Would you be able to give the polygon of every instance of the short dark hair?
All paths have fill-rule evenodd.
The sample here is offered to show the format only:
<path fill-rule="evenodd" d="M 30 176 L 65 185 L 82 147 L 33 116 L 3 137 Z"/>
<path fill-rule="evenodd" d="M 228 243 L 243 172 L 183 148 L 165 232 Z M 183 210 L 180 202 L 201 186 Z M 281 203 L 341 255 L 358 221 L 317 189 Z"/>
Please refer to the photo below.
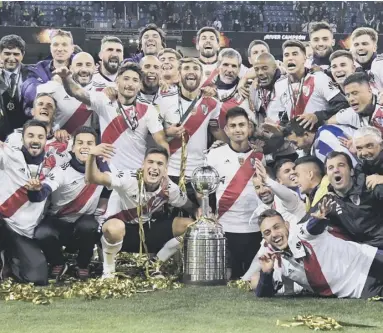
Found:
<path fill-rule="evenodd" d="M 98 137 L 97 132 L 91 127 L 87 126 L 83 126 L 81 127 L 80 127 L 74 132 L 73 137 L 73 145 L 75 144 L 77 136 L 80 134 L 90 134 L 94 136 L 95 137 L 96 145 L 98 142 Z"/>
<path fill-rule="evenodd" d="M 356 72 L 348 76 L 344 81 L 343 86 L 345 87 L 350 84 L 355 83 L 364 84 L 362 83 L 369 85 L 370 83 L 370 79 L 368 75 L 364 71 L 362 72 Z"/>
<path fill-rule="evenodd" d="M 326 173 L 327 171 L 327 161 L 331 159 L 335 158 L 339 156 L 344 156 L 347 162 L 347 163 L 351 170 L 353 169 L 353 163 L 351 158 L 347 153 L 339 151 L 331 151 L 331 152 L 327 154 L 324 164 L 326 168 Z"/>
<path fill-rule="evenodd" d="M 119 44 L 123 45 L 123 44 L 120 38 L 119 38 L 115 36 L 104 36 L 101 41 L 101 46 L 106 43 L 109 42 L 115 43 L 119 43 Z"/>
<path fill-rule="evenodd" d="M 145 159 L 151 154 L 160 154 L 166 157 L 166 161 L 167 160 L 169 159 L 169 155 L 167 150 L 164 147 L 156 145 L 155 147 L 148 148 L 145 153 Z"/>
<path fill-rule="evenodd" d="M 44 128 L 45 133 L 47 134 L 46 122 L 44 122 L 34 119 L 30 119 L 32 120 L 28 120 L 23 126 L 22 132 L 22 136 L 24 137 L 25 131 L 30 127 L 40 127 Z"/>
<path fill-rule="evenodd" d="M 1 38 L 0 43 L 0 52 L 2 52 L 5 48 L 10 49 L 18 48 L 24 56 L 25 52 L 25 48 L 26 44 L 24 40 L 19 36 L 18 35 L 10 34 L 12 35 L 7 35 Z"/>
<path fill-rule="evenodd" d="M 263 222 L 266 218 L 279 217 L 285 222 L 281 214 L 277 211 L 273 209 L 267 209 L 259 215 L 258 220 L 258 222 L 259 228 Z"/>
<path fill-rule="evenodd" d="M 248 57 L 252 56 L 251 55 L 251 50 L 254 46 L 258 45 L 262 45 L 266 47 L 268 51 L 269 52 L 270 52 L 270 48 L 268 44 L 265 42 L 261 40 L 254 40 L 249 44 L 248 51 Z"/>
<path fill-rule="evenodd" d="M 318 158 L 315 156 L 308 155 L 310 156 L 305 156 L 298 158 L 295 162 L 295 167 L 297 167 L 299 165 L 303 165 L 309 163 L 310 163 L 314 164 L 317 168 L 319 172 L 319 174 L 322 178 L 325 174 L 324 165 L 322 161 Z"/>
<path fill-rule="evenodd" d="M 302 42 L 298 41 L 299 40 L 294 40 L 290 39 L 290 40 L 285 41 L 282 46 L 282 50 L 284 51 L 286 47 L 298 47 L 306 56 L 306 49 Z"/>
<path fill-rule="evenodd" d="M 275 163 L 274 168 L 274 172 L 277 177 L 278 177 L 278 174 L 280 170 L 285 163 L 295 163 L 291 160 L 286 158 L 278 160 Z"/>
<path fill-rule="evenodd" d="M 352 53 L 346 50 L 337 50 L 331 54 L 329 58 L 330 62 L 331 62 L 335 59 L 341 57 L 345 57 L 351 60 L 352 61 L 354 61 L 352 54 Z"/>
<path fill-rule="evenodd" d="M 33 108 L 35 107 L 38 99 L 42 97 L 47 96 L 51 98 L 54 102 L 55 108 L 56 111 L 57 109 L 57 102 L 53 96 L 52 94 L 45 92 L 40 92 L 42 93 L 38 93 L 35 97 L 33 103 Z"/>
<path fill-rule="evenodd" d="M 142 50 L 142 38 L 145 32 L 152 30 L 156 31 L 159 33 L 161 40 L 162 47 L 165 48 L 166 46 L 166 42 L 165 37 L 166 35 L 164 31 L 155 24 L 154 23 L 150 23 L 144 27 L 139 31 L 139 38 L 138 36 L 139 42 L 138 49 L 141 50 Z"/>
<path fill-rule="evenodd" d="M 320 30 L 327 30 L 331 32 L 332 35 L 333 33 L 331 27 L 328 22 L 324 21 L 320 21 L 322 22 L 312 22 L 310 25 L 309 32 L 309 36 L 311 39 L 311 35 L 316 32 Z"/>
<path fill-rule="evenodd" d="M 142 80 L 143 74 L 143 73 L 139 65 L 135 63 L 131 62 L 126 62 L 119 68 L 117 73 L 117 77 L 121 76 L 122 74 L 129 70 L 136 72 L 139 76 L 140 80 Z"/>
<path fill-rule="evenodd" d="M 212 27 L 206 27 L 208 26 L 201 28 L 197 33 L 196 43 L 198 43 L 200 38 L 201 34 L 205 32 L 211 32 L 215 34 L 218 43 L 220 40 L 220 35 L 219 31 Z"/>
<path fill-rule="evenodd" d="M 171 53 L 175 55 L 177 60 L 180 60 L 182 57 L 180 53 L 176 50 L 172 48 L 166 48 L 162 49 L 158 54 L 157 57 L 159 58 L 165 53 Z"/>
<path fill-rule="evenodd" d="M 229 109 L 226 114 L 225 116 L 226 122 L 231 118 L 237 117 L 240 116 L 244 116 L 249 122 L 249 117 L 247 113 L 243 108 L 239 107 L 234 107 L 230 109 Z"/>
<path fill-rule="evenodd" d="M 303 137 L 306 132 L 311 132 L 315 133 L 318 129 L 318 125 L 315 125 L 313 129 L 305 128 L 304 127 L 304 126 L 300 124 L 300 120 L 297 119 L 299 118 L 294 118 L 290 120 L 290 121 L 283 130 L 283 136 L 286 137 L 294 133 L 295 135 L 299 137 Z"/>

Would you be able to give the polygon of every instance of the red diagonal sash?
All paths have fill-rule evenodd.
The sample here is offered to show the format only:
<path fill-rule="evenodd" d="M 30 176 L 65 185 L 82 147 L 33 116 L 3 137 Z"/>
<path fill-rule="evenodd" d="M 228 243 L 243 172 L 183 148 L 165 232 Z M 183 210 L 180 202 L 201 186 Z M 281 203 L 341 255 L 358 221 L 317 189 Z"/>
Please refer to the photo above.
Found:
<path fill-rule="evenodd" d="M 257 159 L 262 160 L 263 154 L 256 152 L 252 152 L 247 158 L 244 162 L 244 164 L 239 168 L 222 195 L 219 201 L 218 206 L 219 206 L 218 211 L 219 218 L 229 210 L 233 205 L 239 197 L 252 177 L 255 170 L 252 165 L 252 159 Z"/>
<path fill-rule="evenodd" d="M 66 129 L 68 133 L 72 135 L 78 127 L 84 126 L 84 125 L 89 118 L 92 114 L 93 111 L 88 109 L 88 107 L 83 103 L 80 104 L 80 105 L 62 127 L 62 129 Z M 96 88 L 96 91 L 101 91 L 104 89 L 102 88 Z"/>
<path fill-rule="evenodd" d="M 292 108 L 290 118 L 291 119 L 303 114 L 305 110 L 306 106 L 314 91 L 315 81 L 314 83 L 315 79 L 314 76 L 311 76 L 305 80 L 303 84 L 302 91 L 300 95 L 296 105 L 292 105 Z"/>
<path fill-rule="evenodd" d="M 0 207 L 0 214 L 4 217 L 10 218 L 12 216 L 17 212 L 17 210 L 21 208 L 25 203 L 29 201 L 25 187 L 20 187 L 17 191 L 10 196 Z"/>
<path fill-rule="evenodd" d="M 57 213 L 58 217 L 66 216 L 78 213 L 86 204 L 88 202 L 95 192 L 98 186 L 99 185 L 93 184 L 89 184 L 84 187 L 77 197 L 60 209 Z"/>
<path fill-rule="evenodd" d="M 183 125 L 187 134 L 185 138 L 188 143 L 189 140 L 200 127 L 206 118 L 215 108 L 217 104 L 217 101 L 211 98 L 204 97 L 199 104 L 195 113 L 192 111 L 188 119 L 184 123 Z M 170 154 L 174 154 L 177 150 L 181 148 L 182 142 L 180 138 L 173 138 L 169 143 Z"/>
<path fill-rule="evenodd" d="M 129 128 L 123 116 L 122 115 L 118 115 L 111 121 L 104 131 L 102 135 L 102 143 L 104 143 L 113 144 L 120 136 L 123 132 Z M 148 106 L 144 104 L 138 103 L 136 105 L 137 119 L 138 121 L 146 114 Z"/>
<path fill-rule="evenodd" d="M 244 99 L 240 97 L 238 93 L 236 93 L 233 97 L 228 100 L 223 102 L 221 108 L 219 119 L 219 124 L 220 128 L 224 128 L 226 124 L 226 115 L 229 109 L 239 106 L 244 100 Z"/>

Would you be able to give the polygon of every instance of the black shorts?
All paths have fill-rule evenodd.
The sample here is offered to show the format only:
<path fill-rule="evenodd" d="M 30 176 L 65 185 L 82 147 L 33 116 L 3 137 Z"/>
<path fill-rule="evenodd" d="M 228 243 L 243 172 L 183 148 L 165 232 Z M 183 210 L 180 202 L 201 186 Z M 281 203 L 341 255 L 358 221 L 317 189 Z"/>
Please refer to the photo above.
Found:
<path fill-rule="evenodd" d="M 145 241 L 147 248 L 149 253 L 157 253 L 164 245 L 168 241 L 173 238 L 172 223 L 173 225 L 173 217 L 168 216 L 167 214 L 164 214 L 155 219 L 153 218 L 150 223 L 148 222 L 144 223 Z M 127 252 L 131 252 L 138 253 L 140 248 L 139 224 L 131 224 L 125 223 L 125 235 L 123 240 L 123 244 L 122 251 Z"/>

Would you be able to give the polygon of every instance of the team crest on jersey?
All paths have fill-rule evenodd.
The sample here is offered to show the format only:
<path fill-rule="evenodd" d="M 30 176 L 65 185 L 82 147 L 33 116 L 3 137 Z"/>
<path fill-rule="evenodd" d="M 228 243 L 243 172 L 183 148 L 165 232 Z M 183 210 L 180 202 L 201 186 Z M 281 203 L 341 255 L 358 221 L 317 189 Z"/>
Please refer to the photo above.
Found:
<path fill-rule="evenodd" d="M 255 160 L 256 162 L 255 158 L 250 158 L 250 162 L 253 169 L 255 169 Z"/>
<path fill-rule="evenodd" d="M 201 105 L 202 113 L 206 116 L 208 113 L 208 106 L 207 106 L 204 104 Z"/>
<path fill-rule="evenodd" d="M 238 154 L 238 161 L 240 165 L 243 165 L 245 161 L 245 157 L 244 154 Z"/>
<path fill-rule="evenodd" d="M 310 86 L 303 86 L 302 91 L 303 93 L 307 98 L 310 94 Z"/>

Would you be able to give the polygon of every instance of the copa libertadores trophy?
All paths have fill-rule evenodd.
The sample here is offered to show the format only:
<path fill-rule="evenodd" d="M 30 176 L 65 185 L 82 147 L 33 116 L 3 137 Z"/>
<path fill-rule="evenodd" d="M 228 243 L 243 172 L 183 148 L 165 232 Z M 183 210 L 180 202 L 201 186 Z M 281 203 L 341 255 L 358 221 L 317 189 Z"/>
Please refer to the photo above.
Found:
<path fill-rule="evenodd" d="M 183 282 L 186 284 L 203 285 L 219 285 L 226 284 L 226 239 L 222 227 L 209 215 L 209 194 L 215 192 L 219 184 L 220 178 L 218 172 L 212 167 L 207 165 L 206 156 L 204 165 L 195 169 L 192 175 L 192 185 L 195 191 L 202 195 L 202 216 L 191 226 L 187 230 L 184 237 L 184 269 Z"/>

